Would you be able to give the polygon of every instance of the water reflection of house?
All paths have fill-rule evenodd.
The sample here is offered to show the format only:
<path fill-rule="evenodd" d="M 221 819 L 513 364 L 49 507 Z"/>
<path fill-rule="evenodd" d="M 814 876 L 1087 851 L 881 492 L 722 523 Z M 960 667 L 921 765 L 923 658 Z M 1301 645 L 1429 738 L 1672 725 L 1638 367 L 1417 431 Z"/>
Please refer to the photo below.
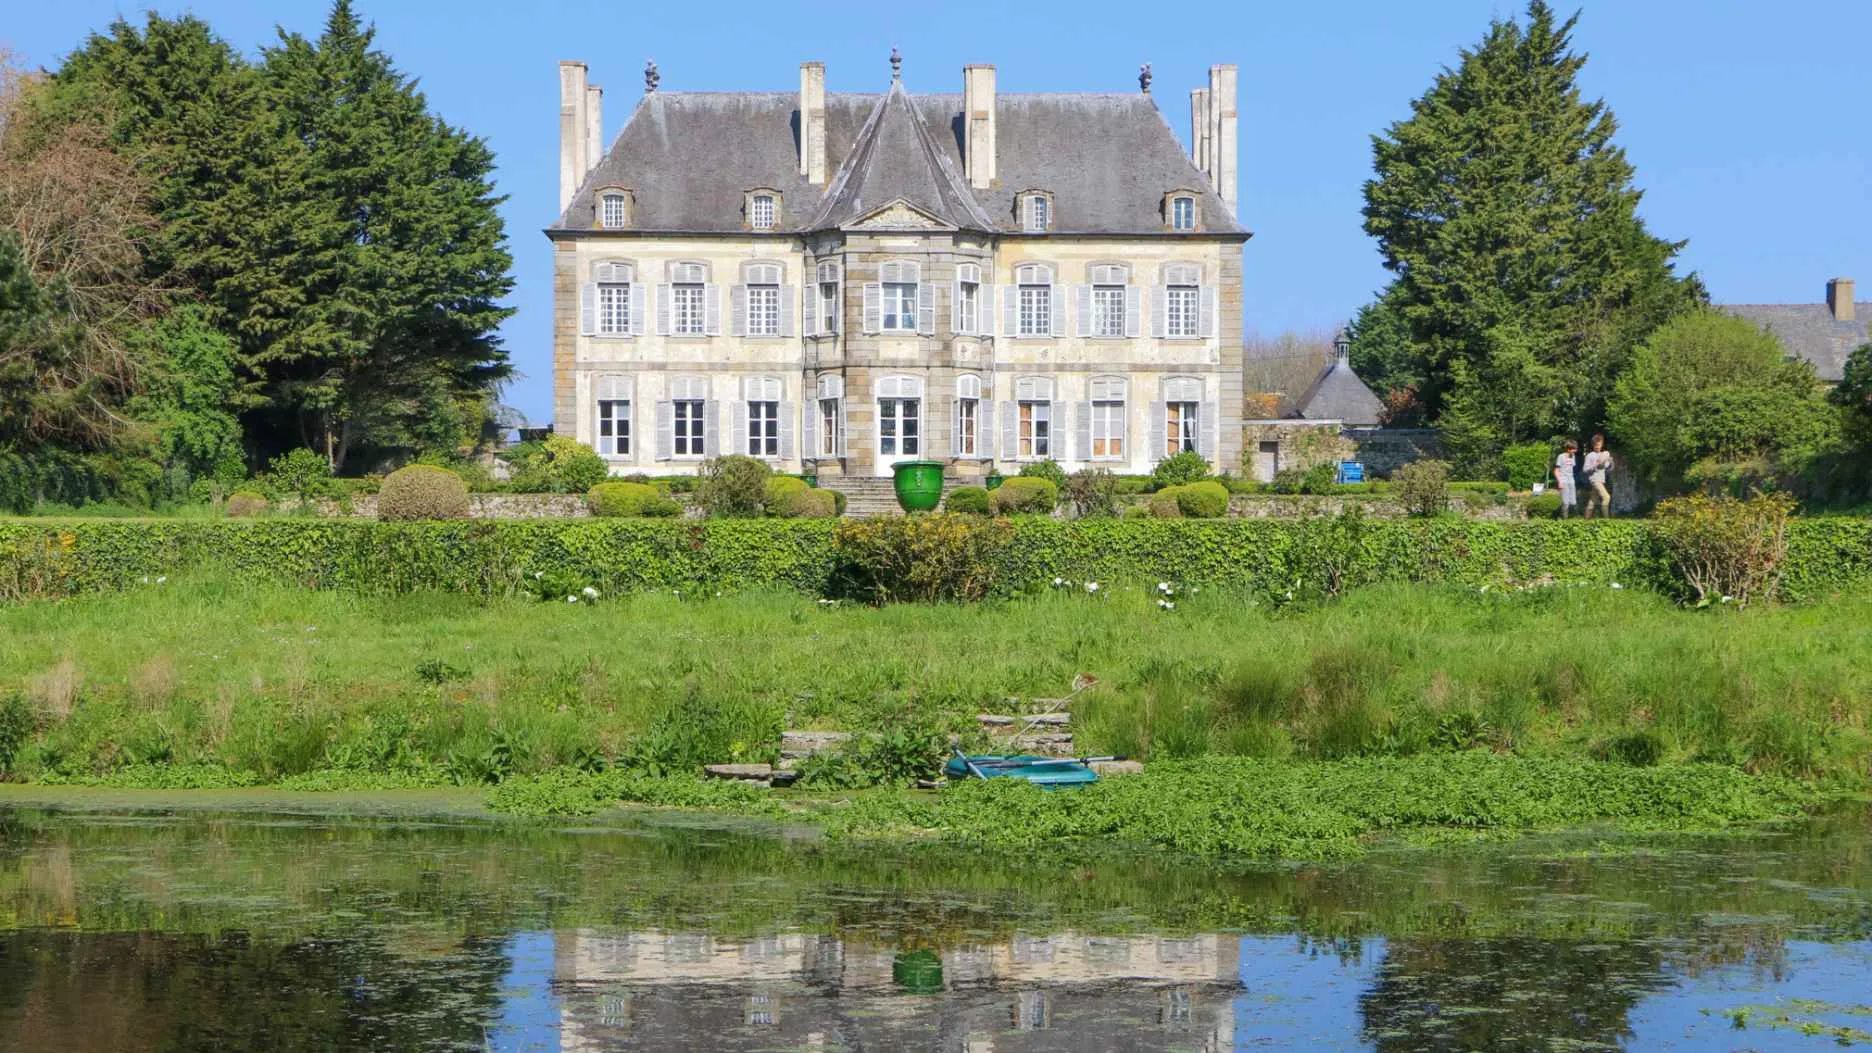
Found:
<path fill-rule="evenodd" d="M 1016 937 L 1005 942 L 949 948 L 934 954 L 916 982 L 906 978 L 899 948 L 797 933 L 734 941 L 698 933 L 577 931 L 558 935 L 555 985 L 562 999 L 561 1048 L 568 1051 L 635 1048 L 683 1050 L 758 1048 L 843 1049 L 930 1049 L 968 1053 L 1159 1049 L 1214 1051 L 1230 1049 L 1233 1032 L 1230 999 L 1239 991 L 1238 941 L 1232 936 L 1099 936 L 1070 933 Z"/>

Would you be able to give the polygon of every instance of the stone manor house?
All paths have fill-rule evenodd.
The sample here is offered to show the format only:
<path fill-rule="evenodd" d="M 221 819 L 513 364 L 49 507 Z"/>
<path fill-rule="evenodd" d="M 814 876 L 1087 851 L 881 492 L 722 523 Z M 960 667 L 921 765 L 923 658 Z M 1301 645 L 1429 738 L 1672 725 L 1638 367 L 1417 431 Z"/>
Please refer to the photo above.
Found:
<path fill-rule="evenodd" d="M 555 250 L 554 426 L 595 447 L 620 475 L 692 473 L 706 457 L 739 452 L 826 478 L 887 475 L 896 460 L 943 459 L 954 478 L 1011 473 L 1034 459 L 1141 474 L 1170 453 L 1194 449 L 1225 470 L 1242 470 L 1242 247 L 1250 235 L 1237 221 L 1236 67 L 1216 66 L 1191 98 L 1193 157 L 1186 155 L 1151 95 L 1148 66 L 1136 94 L 998 94 L 994 66 L 965 66 L 959 94 L 909 94 L 896 53 L 883 94 L 827 94 L 823 63 L 802 64 L 798 92 L 660 92 L 652 65 L 643 96 L 608 151 L 601 146 L 600 93 L 581 62 L 561 62 L 561 216 L 547 231 Z"/>

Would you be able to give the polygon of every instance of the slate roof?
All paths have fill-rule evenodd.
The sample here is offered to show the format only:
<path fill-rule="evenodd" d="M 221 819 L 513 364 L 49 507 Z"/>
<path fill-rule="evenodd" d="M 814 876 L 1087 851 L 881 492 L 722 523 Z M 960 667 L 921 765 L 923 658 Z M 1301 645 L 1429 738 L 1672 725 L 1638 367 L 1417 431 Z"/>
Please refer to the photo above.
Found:
<path fill-rule="evenodd" d="M 1383 403 L 1354 372 L 1346 357 L 1340 355 L 1296 401 L 1296 411 L 1299 417 L 1312 420 L 1336 420 L 1353 427 L 1379 426 L 1383 409 Z"/>
<path fill-rule="evenodd" d="M 617 185 L 634 191 L 634 231 L 681 233 L 744 232 L 745 192 L 761 186 L 781 191 L 780 231 L 796 232 L 839 225 L 897 198 L 963 228 L 1018 233 L 1015 197 L 1022 189 L 1045 189 L 1054 195 L 1055 234 L 1165 234 L 1162 199 L 1172 189 L 1187 189 L 1200 198 L 1203 233 L 1248 236 L 1190 159 L 1151 97 L 1139 94 L 997 94 L 997 183 L 986 190 L 967 187 L 961 149 L 962 95 L 906 93 L 896 81 L 886 94 L 827 94 L 827 187 L 815 187 L 798 176 L 798 95 L 794 92 L 744 93 L 652 92 L 643 97 L 607 153 L 550 230 L 592 230 L 595 191 Z"/>
<path fill-rule="evenodd" d="M 1855 303 L 1855 322 L 1842 322 L 1835 319 L 1826 304 L 1783 304 L 1721 305 L 1719 309 L 1765 327 L 1776 336 L 1790 353 L 1813 364 L 1820 380 L 1836 383 L 1842 379 L 1846 360 L 1852 351 L 1872 341 L 1872 303 Z"/>

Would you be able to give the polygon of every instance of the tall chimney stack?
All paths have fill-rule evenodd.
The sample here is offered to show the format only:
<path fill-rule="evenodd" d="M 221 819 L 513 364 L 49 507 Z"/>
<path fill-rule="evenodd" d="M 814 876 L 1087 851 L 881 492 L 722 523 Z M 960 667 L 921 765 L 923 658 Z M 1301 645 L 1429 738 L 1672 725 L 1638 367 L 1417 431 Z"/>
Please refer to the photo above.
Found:
<path fill-rule="evenodd" d="M 1830 280 L 1827 284 L 1827 304 L 1834 319 L 1843 322 L 1856 321 L 1855 300 L 1855 281 L 1851 278 L 1841 277 Z"/>
<path fill-rule="evenodd" d="M 1190 91 L 1191 111 L 1191 143 L 1192 159 L 1196 167 L 1214 183 L 1210 167 L 1209 138 L 1210 134 L 1208 95 L 1207 89 L 1200 88 Z"/>
<path fill-rule="evenodd" d="M 589 102 L 587 81 L 588 69 L 584 62 L 566 60 L 559 63 L 561 90 L 560 131 L 561 139 L 561 182 L 560 209 L 564 212 L 589 170 L 589 151 L 590 125 L 587 114 Z"/>
<path fill-rule="evenodd" d="M 1237 67 L 1231 64 L 1211 66 L 1208 96 L 1210 136 L 1208 145 L 1209 167 L 1212 183 L 1232 215 L 1237 213 L 1237 150 L 1238 129 L 1237 106 Z"/>
<path fill-rule="evenodd" d="M 964 97 L 965 145 L 964 158 L 966 174 L 970 187 L 977 189 L 988 189 L 996 179 L 996 71 L 993 65 L 972 64 L 964 67 Z"/>
<path fill-rule="evenodd" d="M 823 62 L 802 62 L 800 69 L 800 86 L 799 173 L 810 185 L 824 185 L 827 180 L 825 73 Z"/>
<path fill-rule="evenodd" d="M 589 84 L 586 90 L 586 153 L 585 175 L 595 168 L 603 157 L 604 148 L 602 114 L 603 88 Z"/>

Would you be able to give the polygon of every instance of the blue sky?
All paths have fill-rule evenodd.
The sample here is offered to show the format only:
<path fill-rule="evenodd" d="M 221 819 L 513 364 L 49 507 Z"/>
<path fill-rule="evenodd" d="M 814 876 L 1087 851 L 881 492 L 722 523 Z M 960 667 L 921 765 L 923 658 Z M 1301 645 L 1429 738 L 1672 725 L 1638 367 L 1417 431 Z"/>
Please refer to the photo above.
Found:
<path fill-rule="evenodd" d="M 1331 329 L 1386 281 L 1373 245 L 1360 228 L 1360 188 L 1370 169 L 1369 136 L 1402 116 L 1440 68 L 1480 37 L 1490 19 L 1520 14 L 1524 5 L 1498 0 L 1340 0 L 1334 3 L 1121 4 L 1108 1 L 971 3 L 900 9 L 825 4 L 538 2 L 357 0 L 402 71 L 418 77 L 438 113 L 491 141 L 519 280 L 504 336 L 521 376 L 505 399 L 538 422 L 546 419 L 550 384 L 550 250 L 540 230 L 554 218 L 557 189 L 557 59 L 583 58 L 606 93 L 606 138 L 614 136 L 640 94 L 645 57 L 657 59 L 665 90 L 796 89 L 799 61 L 826 61 L 829 91 L 879 90 L 887 81 L 889 48 L 901 47 L 911 90 L 959 91 L 964 63 L 996 63 L 1001 91 L 1135 90 L 1138 63 L 1153 63 L 1156 92 L 1174 129 L 1188 138 L 1187 90 L 1204 82 L 1208 64 L 1231 61 L 1240 67 L 1242 214 L 1257 235 L 1246 250 L 1247 326 L 1258 333 Z M 1872 289 L 1872 3 L 1808 0 L 1598 0 L 1587 5 L 1574 43 L 1592 56 L 1583 78 L 1586 91 L 1611 103 L 1646 196 L 1643 213 L 1657 234 L 1690 241 L 1682 264 L 1701 273 L 1718 302 L 1819 302 L 1827 277 L 1850 274 Z M 0 24 L 0 41 L 33 65 L 49 66 L 120 14 L 140 22 L 145 5 L 94 0 L 19 1 Z M 166 14 L 193 12 L 249 53 L 274 38 L 276 24 L 316 36 L 328 7 L 324 0 L 203 0 L 152 5 Z"/>

